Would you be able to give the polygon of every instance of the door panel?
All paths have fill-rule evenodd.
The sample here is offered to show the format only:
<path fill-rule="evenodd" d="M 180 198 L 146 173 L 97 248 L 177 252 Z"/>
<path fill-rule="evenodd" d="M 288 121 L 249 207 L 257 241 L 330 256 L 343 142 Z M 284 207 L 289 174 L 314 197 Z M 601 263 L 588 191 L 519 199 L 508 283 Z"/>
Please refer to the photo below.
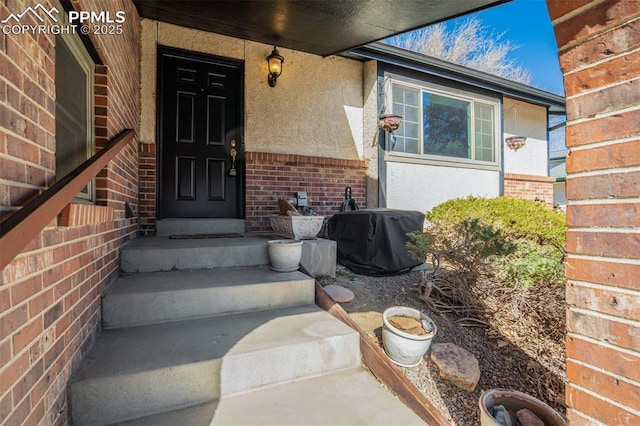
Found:
<path fill-rule="evenodd" d="M 158 218 L 175 217 L 226 217 L 241 218 L 243 214 L 243 191 L 244 171 L 242 165 L 242 66 L 240 62 L 185 52 L 160 47 L 158 62 L 158 127 L 159 163 L 161 167 L 158 171 Z M 234 165 L 231 154 L 234 147 L 238 151 Z M 235 164 L 235 173 L 230 172 Z"/>

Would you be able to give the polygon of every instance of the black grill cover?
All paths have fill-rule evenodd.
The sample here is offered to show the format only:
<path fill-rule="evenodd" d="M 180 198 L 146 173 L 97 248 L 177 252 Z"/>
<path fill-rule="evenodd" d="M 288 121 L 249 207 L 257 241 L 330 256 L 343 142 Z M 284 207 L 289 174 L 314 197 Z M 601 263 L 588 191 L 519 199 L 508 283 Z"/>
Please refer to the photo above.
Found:
<path fill-rule="evenodd" d="M 365 209 L 361 210 L 343 212 L 335 215 L 329 220 L 328 226 L 329 238 L 337 242 L 337 261 L 358 274 L 379 276 L 405 272 L 422 263 L 410 257 L 406 250 L 405 245 L 408 240 L 407 233 L 423 230 L 424 214 L 420 212 L 385 209 Z"/>

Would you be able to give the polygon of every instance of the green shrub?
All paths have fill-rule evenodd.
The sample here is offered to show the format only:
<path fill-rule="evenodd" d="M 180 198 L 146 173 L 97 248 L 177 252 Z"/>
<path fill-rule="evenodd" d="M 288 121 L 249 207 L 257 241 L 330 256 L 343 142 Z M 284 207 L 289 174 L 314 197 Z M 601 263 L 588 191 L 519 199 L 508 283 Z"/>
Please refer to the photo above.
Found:
<path fill-rule="evenodd" d="M 444 259 L 457 268 L 472 275 L 483 272 L 488 263 L 497 256 L 507 256 L 515 251 L 515 245 L 504 237 L 502 230 L 477 218 L 470 218 L 436 226 L 432 225 L 426 233 L 416 232 L 409 234 L 410 241 L 407 245 L 407 250 L 409 254 L 418 259 L 424 259 L 429 253 L 436 254 Z"/>
<path fill-rule="evenodd" d="M 466 219 L 476 218 L 483 222 L 503 231 L 504 235 L 512 240 L 524 238 L 540 244 L 551 244 L 560 251 L 564 253 L 566 227 L 564 213 L 549 209 L 546 205 L 534 201 L 507 197 L 489 198 L 469 197 L 467 198 L 450 200 L 437 206 L 431 211 L 426 214 L 427 222 L 437 225 L 443 225 L 459 223 Z"/>
<path fill-rule="evenodd" d="M 546 205 L 533 201 L 506 197 L 492 198 L 469 197 L 445 202 L 426 214 L 429 225 L 426 232 L 410 234 L 410 241 L 407 245 L 408 252 L 417 259 L 424 259 L 427 253 L 435 254 L 456 268 L 476 276 L 480 274 L 491 276 L 507 285 L 528 287 L 535 285 L 564 285 L 564 251 L 566 227 L 564 214 L 550 209 Z"/>
<path fill-rule="evenodd" d="M 543 245 L 535 243 L 529 240 L 524 239 L 518 241 L 516 245 L 516 249 L 513 254 L 502 258 L 497 258 L 495 262 L 496 274 L 497 279 L 511 286 L 519 286 L 528 287 L 536 285 L 543 285 L 550 286 L 556 283 L 563 283 L 564 277 L 564 268 L 561 256 L 555 248 L 549 245 Z"/>

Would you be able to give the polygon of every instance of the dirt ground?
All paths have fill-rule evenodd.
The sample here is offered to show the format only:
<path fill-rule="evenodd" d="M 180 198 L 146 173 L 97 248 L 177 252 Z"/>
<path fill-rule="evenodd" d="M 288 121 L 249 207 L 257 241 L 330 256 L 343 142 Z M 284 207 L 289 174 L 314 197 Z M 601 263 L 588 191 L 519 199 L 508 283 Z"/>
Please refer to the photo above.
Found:
<path fill-rule="evenodd" d="M 522 391 L 541 399 L 564 415 L 563 373 L 549 364 L 559 364 L 533 357 L 488 326 L 462 326 L 455 322 L 458 318 L 451 314 L 441 314 L 429 310 L 425 304 L 417 298 L 414 288 L 419 279 L 419 273 L 415 272 L 387 277 L 371 277 L 356 274 L 338 265 L 337 278 L 321 277 L 317 279 L 320 285 L 338 284 L 353 291 L 355 297 L 351 302 L 340 304 L 363 329 L 381 341 L 382 313 L 388 307 L 399 305 L 412 307 L 422 311 L 431 317 L 439 328 L 432 343 L 450 342 L 462 347 L 475 355 L 479 362 L 481 377 L 475 391 L 469 392 L 461 389 L 439 377 L 438 369 L 427 354 L 418 366 L 411 368 L 398 367 L 453 425 L 479 425 L 478 399 L 484 390 L 492 388 L 508 388 Z M 558 348 L 549 348 L 549 352 L 557 352 Z"/>

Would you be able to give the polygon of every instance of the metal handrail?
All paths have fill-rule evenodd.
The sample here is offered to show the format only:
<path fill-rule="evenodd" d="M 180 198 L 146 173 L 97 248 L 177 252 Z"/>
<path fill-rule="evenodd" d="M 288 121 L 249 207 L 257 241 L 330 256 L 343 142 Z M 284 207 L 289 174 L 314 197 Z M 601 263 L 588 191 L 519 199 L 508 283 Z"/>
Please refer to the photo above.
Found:
<path fill-rule="evenodd" d="M 0 223 L 0 271 L 6 266 L 57 216 L 98 173 L 127 145 L 132 141 L 135 135 L 134 130 L 127 129 L 109 142 L 106 146 L 30 202 Z"/>

